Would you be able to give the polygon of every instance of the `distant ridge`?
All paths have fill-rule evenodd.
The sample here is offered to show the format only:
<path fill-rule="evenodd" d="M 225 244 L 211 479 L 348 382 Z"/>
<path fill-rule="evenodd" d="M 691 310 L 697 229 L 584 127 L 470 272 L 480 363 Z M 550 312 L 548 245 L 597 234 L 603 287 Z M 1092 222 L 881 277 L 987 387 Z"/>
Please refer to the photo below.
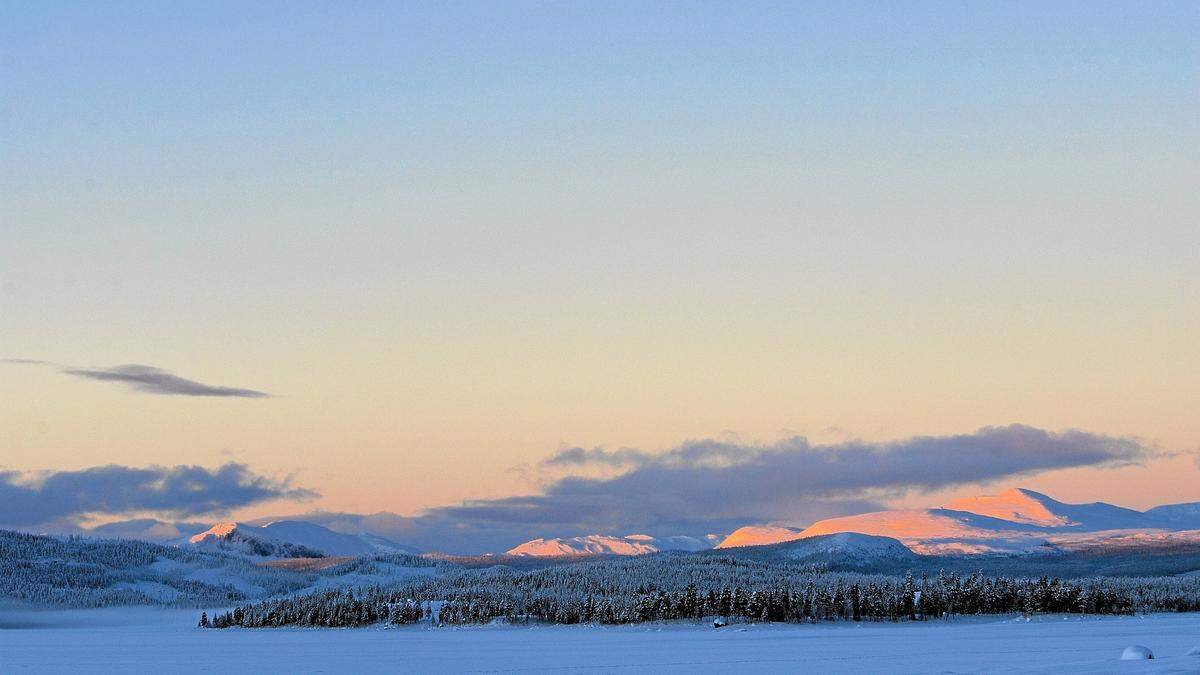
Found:
<path fill-rule="evenodd" d="M 207 530 L 175 543 L 182 545 L 220 548 L 254 556 L 283 558 L 327 556 L 359 556 L 380 553 L 417 553 L 415 550 L 377 536 L 351 535 L 332 531 L 325 527 L 304 521 L 280 520 L 257 526 L 234 522 L 217 523 Z"/>
<path fill-rule="evenodd" d="M 713 541 L 719 538 L 713 534 L 704 539 L 682 536 L 657 538 L 644 534 L 632 534 L 621 537 L 595 534 L 582 536 L 549 539 L 541 538 L 530 540 L 508 550 L 504 555 L 515 556 L 551 557 L 597 555 L 641 555 L 668 550 L 680 550 L 693 551 L 711 548 Z"/>
<path fill-rule="evenodd" d="M 1128 541 L 1131 533 L 1152 533 L 1175 532 L 1174 540 L 1200 539 L 1200 533 L 1187 533 L 1200 528 L 1200 503 L 1161 506 L 1142 512 L 1101 502 L 1086 504 L 1067 504 L 1032 490 L 1014 487 L 998 494 L 958 499 L 941 508 L 890 510 L 821 520 L 800 531 L 778 527 L 743 527 L 718 544 L 717 548 L 753 545 L 767 545 L 820 535 L 848 532 L 895 538 L 914 551 L 927 554 L 976 554 L 1045 551 L 1047 547 L 1064 548 L 1101 545 L 1106 539 Z"/>

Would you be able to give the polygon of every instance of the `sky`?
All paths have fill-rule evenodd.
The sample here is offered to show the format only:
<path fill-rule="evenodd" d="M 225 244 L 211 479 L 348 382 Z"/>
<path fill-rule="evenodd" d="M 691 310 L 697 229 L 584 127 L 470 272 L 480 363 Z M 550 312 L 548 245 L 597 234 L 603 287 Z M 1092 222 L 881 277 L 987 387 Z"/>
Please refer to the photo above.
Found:
<path fill-rule="evenodd" d="M 740 519 L 792 523 L 882 506 L 928 505 L 1017 483 L 1068 501 L 1103 500 L 1138 508 L 1200 499 L 1200 277 L 1200 10 L 1195 3 L 340 3 L 0 3 L 0 359 L 0 502 L 56 526 L 142 515 L 200 520 L 320 512 L 427 517 L 444 529 L 519 504 L 495 540 L 643 527 L 723 528 Z M 720 499 L 747 502 L 764 466 L 797 476 L 794 492 L 703 522 L 688 489 L 714 455 L 695 449 L 718 447 Z M 628 501 L 641 475 L 673 505 L 651 523 L 617 511 L 604 523 L 581 519 L 596 498 Z M 828 464 L 854 451 L 910 458 L 870 484 L 842 485 Z M 920 472 L 945 464 L 944 480 L 920 480 Z M 971 452 L 997 460 L 977 467 Z"/>

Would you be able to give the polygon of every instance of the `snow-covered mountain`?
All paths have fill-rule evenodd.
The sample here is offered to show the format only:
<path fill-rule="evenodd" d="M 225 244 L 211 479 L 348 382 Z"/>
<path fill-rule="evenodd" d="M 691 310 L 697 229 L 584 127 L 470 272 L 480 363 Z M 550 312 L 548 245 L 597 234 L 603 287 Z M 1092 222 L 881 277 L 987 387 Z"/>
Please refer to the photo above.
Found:
<path fill-rule="evenodd" d="M 745 526 L 736 530 L 717 544 L 716 549 L 750 546 L 768 545 L 797 539 L 800 535 L 800 530 L 792 528 L 769 526 Z"/>
<path fill-rule="evenodd" d="M 268 535 L 277 540 L 297 543 L 323 551 L 328 555 L 339 556 L 349 556 L 368 555 L 376 553 L 405 553 L 416 554 L 416 550 L 374 535 L 367 537 L 336 532 L 322 526 L 304 521 L 290 520 L 269 522 L 260 528 Z"/>
<path fill-rule="evenodd" d="M 36 535 L 0 529 L 0 618 L 12 599 L 31 604 L 88 607 L 115 605 L 149 605 L 163 603 L 213 607 L 299 592 L 382 585 L 419 576 L 436 576 L 439 564 L 410 555 L 383 555 L 351 561 L 345 558 L 313 559 L 307 561 L 269 560 L 246 556 L 237 546 L 248 545 L 247 534 L 235 528 L 216 527 L 212 537 L 232 536 L 234 548 L 205 544 L 187 547 L 171 546 L 142 541 Z M 318 563 L 311 566 L 290 563 Z M 332 560 L 341 564 L 324 565 Z"/>
<path fill-rule="evenodd" d="M 1169 526 L 1173 529 L 1200 529 L 1200 503 L 1186 503 L 1182 504 L 1165 505 L 1152 508 L 1146 511 L 1145 515 L 1155 521 Z"/>
<path fill-rule="evenodd" d="M 1184 504 L 1158 507 L 1142 512 L 1105 503 L 1067 504 L 1032 490 L 1014 488 L 998 494 L 956 500 L 941 508 L 892 510 L 821 520 L 799 532 L 786 528 L 761 527 L 740 529 L 720 544 L 718 548 L 770 544 L 820 535 L 848 532 L 896 538 L 915 552 L 929 554 L 970 554 L 1004 552 L 1029 552 L 1102 545 L 1106 539 L 1129 541 L 1131 534 L 1177 533 L 1171 539 L 1200 540 L 1200 532 L 1193 535 L 1182 531 L 1200 529 L 1200 504 Z"/>
<path fill-rule="evenodd" d="M 861 561 L 888 559 L 900 561 L 912 560 L 915 554 L 895 538 L 868 535 L 850 532 L 833 534 L 812 536 L 793 540 L 779 545 L 776 551 L 777 556 L 790 559 L 801 560 L 841 556 Z"/>
<path fill-rule="evenodd" d="M 262 528 L 234 522 L 216 523 L 206 531 L 172 543 L 188 547 L 259 557 L 292 558 L 319 557 L 328 554 L 322 550 L 308 547 L 302 544 L 277 540 L 264 532 Z"/>
<path fill-rule="evenodd" d="M 947 504 L 943 509 L 960 511 L 1042 527 L 1066 527 L 1093 531 L 1123 529 L 1136 529 L 1154 526 L 1153 519 L 1142 512 L 1101 502 L 1085 504 L 1067 504 L 1053 499 L 1046 495 L 1026 489 L 1014 488 L 999 494 L 962 499 Z"/>
<path fill-rule="evenodd" d="M 719 538 L 714 534 L 703 539 L 685 536 L 678 536 L 658 538 L 643 534 L 634 534 L 621 537 L 605 535 L 589 535 L 573 537 L 544 539 L 540 538 L 523 543 L 507 551 L 505 555 L 546 557 L 592 555 L 639 555 L 668 550 L 696 551 L 711 548 L 714 541 Z"/>
<path fill-rule="evenodd" d="M 194 547 L 218 548 L 260 557 L 312 557 L 317 555 L 340 556 L 359 556 L 380 553 L 417 553 L 413 549 L 377 536 L 352 535 L 335 532 L 319 525 L 303 521 L 284 520 L 271 522 L 261 526 L 233 522 L 219 523 L 178 543 Z"/>

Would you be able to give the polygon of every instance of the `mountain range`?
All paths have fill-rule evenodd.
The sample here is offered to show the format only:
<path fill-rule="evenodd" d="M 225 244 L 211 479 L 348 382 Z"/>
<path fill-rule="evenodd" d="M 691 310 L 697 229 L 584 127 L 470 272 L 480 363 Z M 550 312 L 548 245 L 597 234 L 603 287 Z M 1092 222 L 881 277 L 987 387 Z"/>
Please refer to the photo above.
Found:
<path fill-rule="evenodd" d="M 416 554 L 416 550 L 375 535 L 365 534 L 343 534 L 309 522 L 285 520 L 270 522 L 260 526 L 234 522 L 219 523 L 202 532 L 170 542 L 175 545 L 199 548 L 213 548 L 261 557 L 296 558 L 326 556 L 356 556 L 396 553 Z"/>
<path fill-rule="evenodd" d="M 611 555 L 638 555 L 666 551 L 695 551 L 765 546 L 847 532 L 888 538 L 921 555 L 1028 554 L 1113 547 L 1163 546 L 1200 543 L 1200 503 L 1166 505 L 1140 511 L 1104 503 L 1068 504 L 1029 489 L 1015 488 L 997 494 L 963 498 L 935 508 L 887 510 L 821 520 L 803 528 L 764 524 L 746 525 L 726 535 L 671 536 L 595 534 L 533 539 L 512 547 L 498 557 L 508 560 Z M 325 525 L 301 519 L 266 519 L 244 523 L 170 523 L 148 519 L 106 524 L 89 531 L 92 536 L 136 539 L 187 547 L 212 548 L 259 557 L 361 556 L 382 553 L 416 553 L 420 550 L 371 531 L 369 518 L 379 519 L 382 514 L 354 519 L 344 514 Z"/>
<path fill-rule="evenodd" d="M 1029 489 L 1015 488 L 998 494 L 959 499 L 939 508 L 882 511 L 821 520 L 802 530 L 773 527 L 747 527 L 734 531 L 716 547 L 723 548 L 773 544 L 820 535 L 849 532 L 895 538 L 917 553 L 937 555 L 958 554 L 1022 553 L 1096 545 L 1107 540 L 1120 541 L 1134 536 L 1183 541 L 1200 540 L 1200 503 L 1162 506 L 1142 512 L 1101 502 L 1086 504 L 1067 504 Z"/>

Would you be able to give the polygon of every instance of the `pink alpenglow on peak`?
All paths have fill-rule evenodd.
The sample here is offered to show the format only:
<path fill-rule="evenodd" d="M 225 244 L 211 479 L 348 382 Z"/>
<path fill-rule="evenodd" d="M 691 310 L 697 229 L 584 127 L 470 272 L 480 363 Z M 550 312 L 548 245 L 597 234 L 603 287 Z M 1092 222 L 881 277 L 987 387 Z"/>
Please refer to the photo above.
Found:
<path fill-rule="evenodd" d="M 1010 521 L 1050 527 L 1071 525 L 1071 521 L 1064 515 L 1051 510 L 1054 505 L 1063 506 L 1059 502 L 1039 493 L 1021 488 L 1013 488 L 999 494 L 964 498 L 949 503 L 943 508 L 988 516 Z"/>
<path fill-rule="evenodd" d="M 746 526 L 736 530 L 719 543 L 715 548 L 721 549 L 748 546 L 756 546 L 774 544 L 794 540 L 802 536 L 800 531 L 792 528 L 772 526 Z"/>
<path fill-rule="evenodd" d="M 724 548 L 772 544 L 799 538 L 847 532 L 895 538 L 914 551 L 925 554 L 947 554 L 1014 553 L 1131 542 L 1135 537 L 1168 534 L 1171 541 L 1200 542 L 1200 509 L 1193 504 L 1168 505 L 1142 512 L 1105 503 L 1067 504 L 1028 489 L 1014 488 L 998 494 L 958 499 L 941 508 L 889 510 L 826 519 L 816 522 L 799 533 L 786 528 L 749 526 L 737 530 L 717 547 Z"/>
<path fill-rule="evenodd" d="M 191 536 L 188 541 L 194 544 L 202 542 L 210 538 L 222 538 L 231 534 L 237 530 L 239 526 L 237 522 L 225 522 L 216 524 L 204 532 Z"/>
<path fill-rule="evenodd" d="M 591 555 L 638 555 L 657 552 L 658 548 L 636 535 L 632 537 L 618 537 L 602 535 L 588 535 L 576 537 L 544 539 L 538 538 L 521 544 L 507 551 L 507 555 L 545 557 Z"/>

